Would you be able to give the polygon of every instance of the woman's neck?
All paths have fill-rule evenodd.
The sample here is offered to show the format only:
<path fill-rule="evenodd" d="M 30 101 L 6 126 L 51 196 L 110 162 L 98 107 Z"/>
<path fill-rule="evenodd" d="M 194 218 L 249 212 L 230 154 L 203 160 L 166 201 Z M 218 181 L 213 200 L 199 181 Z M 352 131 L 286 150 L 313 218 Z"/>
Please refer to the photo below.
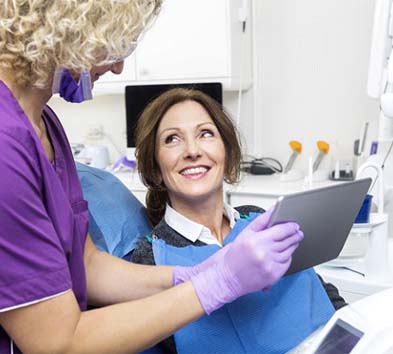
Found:
<path fill-rule="evenodd" d="M 216 239 L 222 244 L 225 238 L 230 231 L 230 222 L 223 216 L 224 206 L 222 192 L 219 196 L 210 198 L 205 200 L 191 201 L 177 200 L 172 202 L 172 208 L 187 218 L 208 228 Z"/>
<path fill-rule="evenodd" d="M 51 97 L 51 89 L 41 89 L 34 87 L 30 85 L 23 87 L 16 85 L 13 79 L 11 74 L 6 72 L 0 72 L 0 80 L 4 82 L 12 93 L 16 99 L 35 129 L 37 128 L 39 129 L 42 123 L 42 113 L 45 106 Z"/>
<path fill-rule="evenodd" d="M 12 79 L 12 75 L 8 73 L 0 71 L 0 80 L 4 82 L 15 97 L 31 124 L 42 144 L 47 156 L 50 161 L 54 159 L 54 154 L 42 115 L 45 106 L 51 97 L 52 94 L 50 89 L 40 89 L 30 85 L 25 87 L 17 86 Z"/>

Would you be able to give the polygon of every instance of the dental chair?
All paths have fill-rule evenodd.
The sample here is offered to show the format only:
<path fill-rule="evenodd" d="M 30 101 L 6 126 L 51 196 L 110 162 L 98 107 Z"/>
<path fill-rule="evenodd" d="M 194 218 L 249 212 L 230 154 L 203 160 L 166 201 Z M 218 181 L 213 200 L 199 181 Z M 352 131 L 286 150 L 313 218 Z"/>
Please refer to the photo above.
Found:
<path fill-rule="evenodd" d="M 146 216 L 144 207 L 134 195 L 124 186 L 122 182 L 111 173 L 76 162 L 77 171 L 82 186 L 84 198 L 88 203 L 90 220 L 89 232 L 96 247 L 100 250 L 129 261 L 132 253 L 139 238 L 148 235 L 151 231 L 151 227 Z M 163 352 L 157 347 L 153 347 L 139 354 L 163 354 Z"/>

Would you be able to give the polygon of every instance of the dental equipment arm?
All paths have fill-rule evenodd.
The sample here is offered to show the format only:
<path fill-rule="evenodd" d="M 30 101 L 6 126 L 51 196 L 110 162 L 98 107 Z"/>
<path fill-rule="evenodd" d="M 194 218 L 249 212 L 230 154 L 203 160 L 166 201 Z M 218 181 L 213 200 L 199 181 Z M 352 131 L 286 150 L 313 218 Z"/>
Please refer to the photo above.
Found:
<path fill-rule="evenodd" d="M 381 109 L 379 123 L 379 141 L 389 141 L 393 139 L 393 104 L 393 60 L 392 49 L 393 31 L 392 0 L 377 0 L 374 15 L 374 23 L 371 47 L 369 67 L 367 92 L 370 97 L 375 98 L 379 98 L 381 102 Z"/>

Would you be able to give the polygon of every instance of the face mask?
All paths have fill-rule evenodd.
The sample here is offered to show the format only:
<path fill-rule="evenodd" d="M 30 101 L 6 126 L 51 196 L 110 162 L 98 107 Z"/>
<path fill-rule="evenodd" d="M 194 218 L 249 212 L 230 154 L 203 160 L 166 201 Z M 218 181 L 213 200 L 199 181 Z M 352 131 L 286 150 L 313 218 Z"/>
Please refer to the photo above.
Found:
<path fill-rule="evenodd" d="M 60 97 L 69 102 L 75 103 L 79 103 L 88 100 L 92 100 L 92 88 L 90 74 L 89 70 L 82 70 L 80 74 L 79 84 L 75 81 L 68 69 L 59 68 L 55 70 L 54 78 L 52 88 L 52 93 L 59 93 Z"/>

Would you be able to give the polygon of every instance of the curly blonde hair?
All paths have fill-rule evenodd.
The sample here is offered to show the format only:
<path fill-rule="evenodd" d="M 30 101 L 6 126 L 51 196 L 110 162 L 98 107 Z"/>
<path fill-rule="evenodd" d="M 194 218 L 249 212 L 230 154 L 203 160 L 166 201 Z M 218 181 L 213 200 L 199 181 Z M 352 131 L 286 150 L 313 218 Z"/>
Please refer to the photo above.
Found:
<path fill-rule="evenodd" d="M 25 86 L 29 84 L 41 88 L 47 88 L 51 83 L 54 69 L 59 66 L 78 72 L 83 69 L 90 69 L 94 66 L 107 65 L 123 59 L 129 54 L 139 35 L 158 13 L 161 7 L 162 0 L 64 0 L 60 1 L 50 0 L 1 0 L 0 5 L 0 70 L 12 71 L 17 85 Z"/>

